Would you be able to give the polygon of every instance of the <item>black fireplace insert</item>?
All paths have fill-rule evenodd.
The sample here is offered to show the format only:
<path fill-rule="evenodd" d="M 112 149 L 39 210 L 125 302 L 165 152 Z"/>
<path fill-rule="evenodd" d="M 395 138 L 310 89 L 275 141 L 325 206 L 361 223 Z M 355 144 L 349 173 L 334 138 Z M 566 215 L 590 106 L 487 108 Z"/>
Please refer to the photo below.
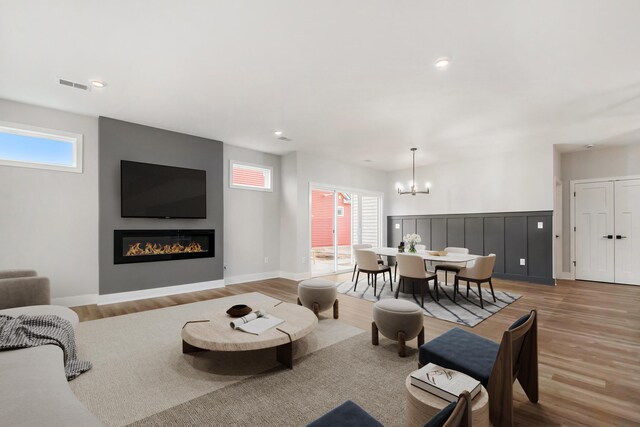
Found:
<path fill-rule="evenodd" d="M 215 256 L 215 230 L 211 229 L 187 230 L 114 230 L 114 264 L 161 261 L 213 257 Z"/>

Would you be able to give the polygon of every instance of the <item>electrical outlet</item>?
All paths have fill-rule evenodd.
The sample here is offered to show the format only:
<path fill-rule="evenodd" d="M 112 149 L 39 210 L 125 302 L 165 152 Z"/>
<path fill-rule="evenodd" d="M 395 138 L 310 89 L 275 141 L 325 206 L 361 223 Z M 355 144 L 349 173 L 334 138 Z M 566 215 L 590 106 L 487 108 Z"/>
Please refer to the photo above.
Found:
<path fill-rule="evenodd" d="M 526 264 L 526 262 L 524 258 L 521 258 L 520 260 L 520 264 L 521 266 L 525 266 Z"/>
<path fill-rule="evenodd" d="M 543 229 L 543 222 L 537 222 L 537 228 L 539 229 Z"/>
<path fill-rule="evenodd" d="M 301 257 L 301 264 L 303 264 L 303 266 L 306 262 L 307 258 L 305 257 Z"/>
<path fill-rule="evenodd" d="M 267 264 L 269 261 L 268 257 L 265 257 L 264 259 L 264 263 Z"/>

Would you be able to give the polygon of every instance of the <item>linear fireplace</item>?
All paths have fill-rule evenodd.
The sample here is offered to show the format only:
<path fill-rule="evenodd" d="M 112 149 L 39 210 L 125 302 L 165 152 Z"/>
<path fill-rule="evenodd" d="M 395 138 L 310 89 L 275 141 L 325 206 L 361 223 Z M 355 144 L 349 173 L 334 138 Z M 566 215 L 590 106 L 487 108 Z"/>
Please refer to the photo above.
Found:
<path fill-rule="evenodd" d="M 203 230 L 114 230 L 114 264 L 161 261 L 211 257 L 215 257 L 215 229 Z"/>

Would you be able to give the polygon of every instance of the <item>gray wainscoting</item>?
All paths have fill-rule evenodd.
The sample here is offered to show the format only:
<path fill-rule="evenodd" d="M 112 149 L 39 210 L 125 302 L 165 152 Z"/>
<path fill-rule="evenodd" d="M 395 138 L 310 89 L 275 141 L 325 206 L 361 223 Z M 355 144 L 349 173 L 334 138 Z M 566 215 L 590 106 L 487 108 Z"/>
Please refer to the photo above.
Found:
<path fill-rule="evenodd" d="M 494 272 L 495 277 L 546 284 L 553 284 L 552 211 L 531 211 L 499 213 L 442 215 L 388 216 L 388 246 L 397 247 L 404 236 L 409 233 L 416 233 L 420 235 L 423 243 L 430 249 L 439 250 L 449 246 L 464 247 L 468 248 L 472 254 L 486 254 L 495 253 L 497 257 Z M 525 266 L 521 265 L 520 260 L 525 259 Z"/>

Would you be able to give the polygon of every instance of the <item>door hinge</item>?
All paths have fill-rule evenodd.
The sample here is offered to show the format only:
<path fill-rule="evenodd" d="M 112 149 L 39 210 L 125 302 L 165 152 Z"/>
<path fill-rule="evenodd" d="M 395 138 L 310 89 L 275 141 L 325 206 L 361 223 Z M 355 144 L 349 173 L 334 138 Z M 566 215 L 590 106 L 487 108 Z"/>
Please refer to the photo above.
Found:
<path fill-rule="evenodd" d="M 573 196 L 576 197 L 576 193 L 574 190 Z"/>
<path fill-rule="evenodd" d="M 578 228 L 574 226 L 574 233 L 577 229 Z"/>
<path fill-rule="evenodd" d="M 576 266 L 577 265 L 576 261 L 573 261 L 573 265 Z"/>

